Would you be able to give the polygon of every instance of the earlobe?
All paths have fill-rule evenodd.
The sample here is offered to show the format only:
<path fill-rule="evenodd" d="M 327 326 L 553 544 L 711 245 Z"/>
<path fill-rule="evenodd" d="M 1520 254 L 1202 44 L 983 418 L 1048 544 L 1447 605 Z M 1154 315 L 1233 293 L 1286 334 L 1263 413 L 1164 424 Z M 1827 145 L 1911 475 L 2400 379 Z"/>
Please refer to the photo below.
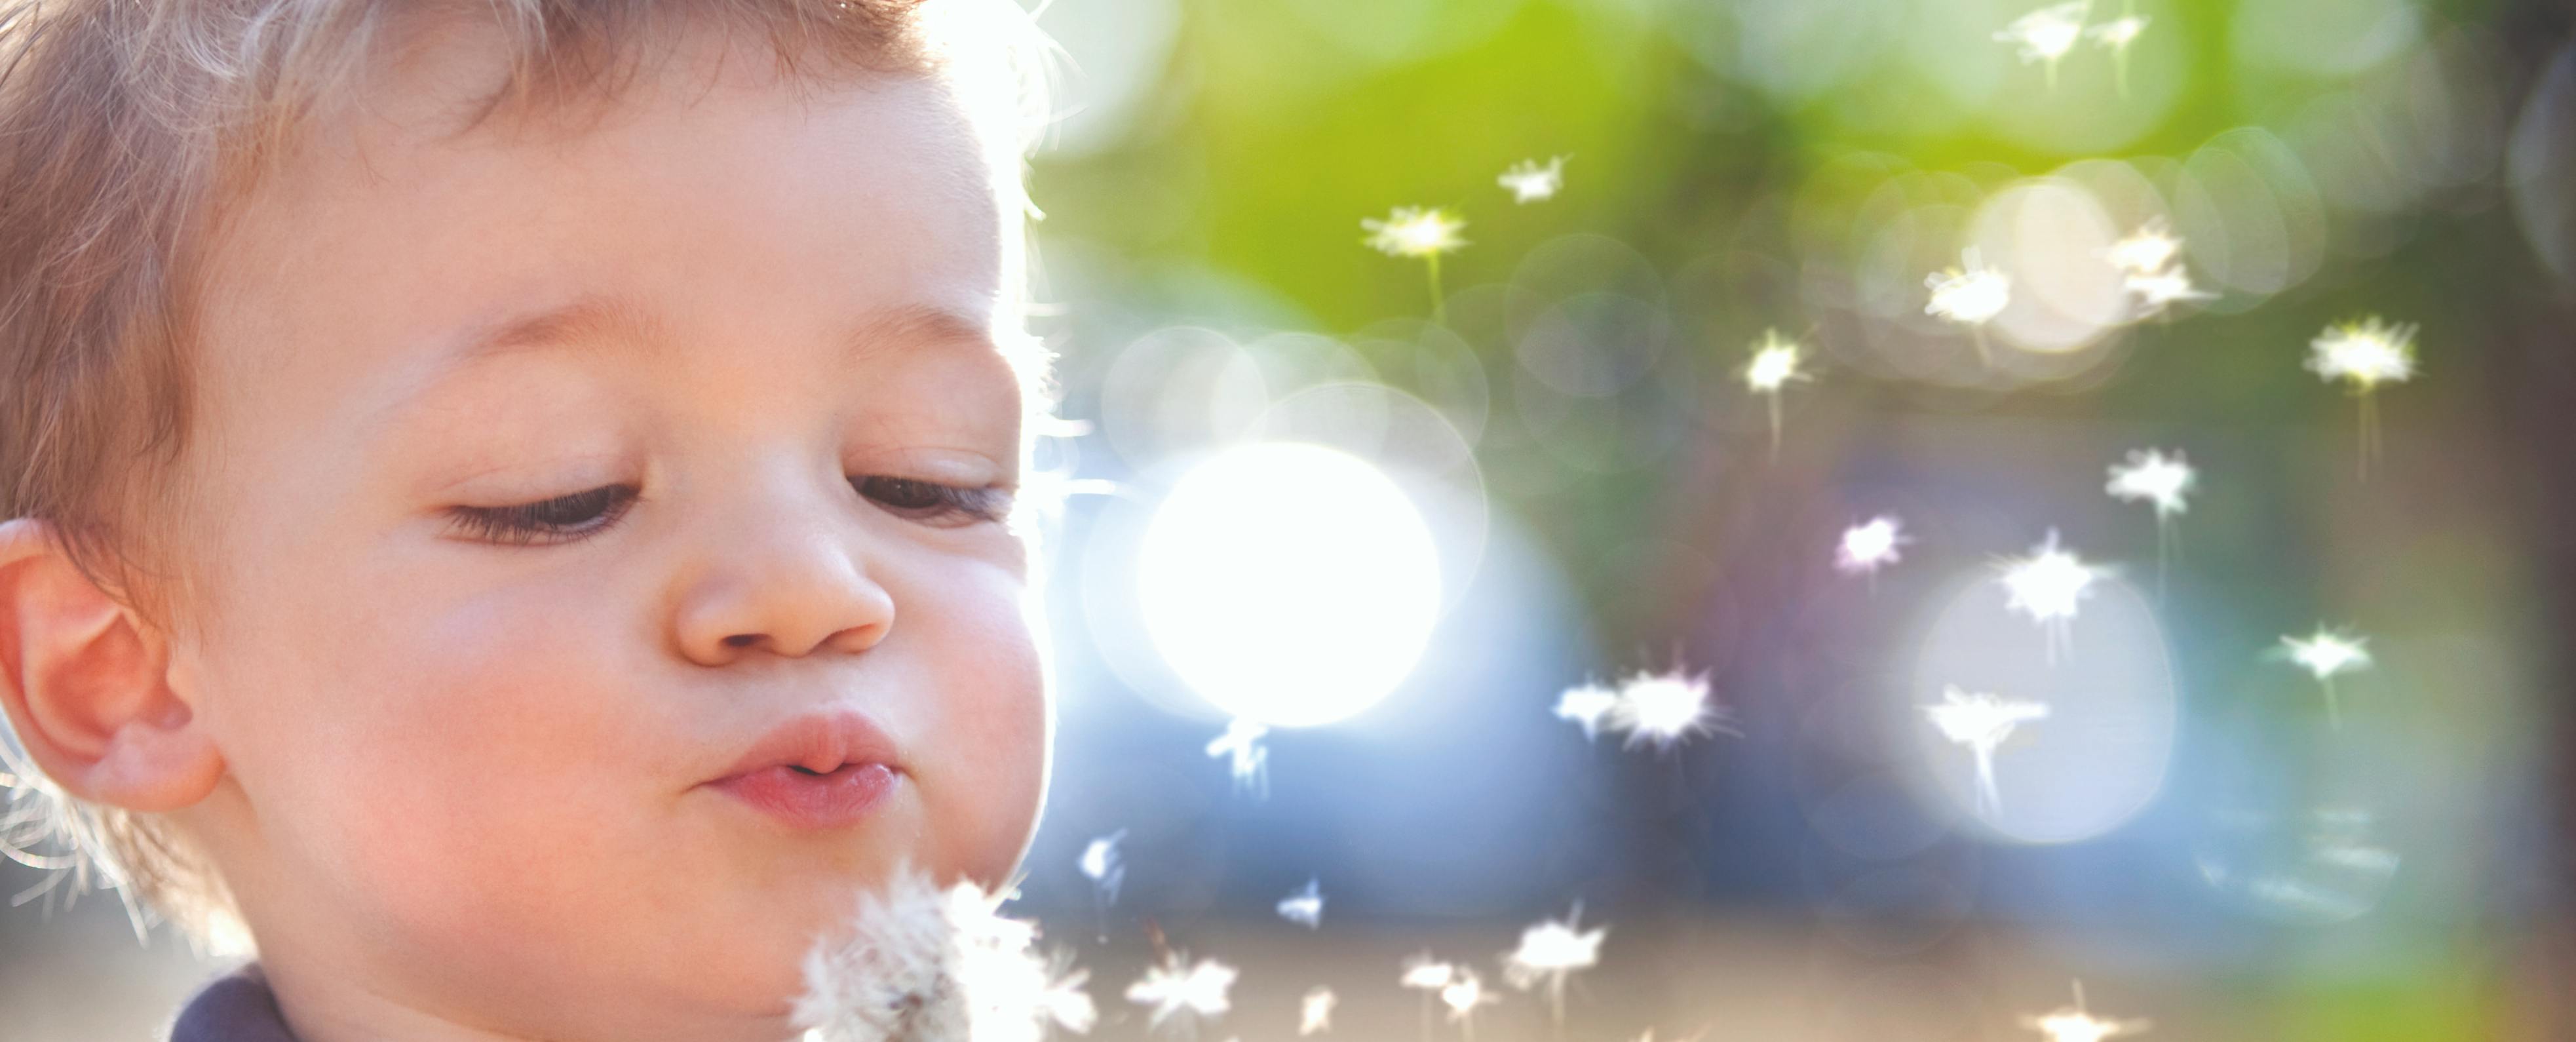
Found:
<path fill-rule="evenodd" d="M 222 775 L 225 762 L 190 705 L 168 684 L 167 643 L 83 574 L 63 552 L 51 526 L 40 519 L 18 518 L 0 522 L 0 704 L 21 747 L 64 791 L 84 800 L 145 812 L 168 811 L 191 805 L 211 791 Z"/>

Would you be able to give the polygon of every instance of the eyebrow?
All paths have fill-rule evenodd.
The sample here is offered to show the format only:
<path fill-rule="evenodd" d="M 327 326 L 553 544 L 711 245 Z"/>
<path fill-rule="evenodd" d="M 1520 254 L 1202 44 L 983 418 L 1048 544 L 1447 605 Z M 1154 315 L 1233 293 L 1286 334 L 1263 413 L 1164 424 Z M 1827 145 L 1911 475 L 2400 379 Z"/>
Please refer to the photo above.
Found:
<path fill-rule="evenodd" d="M 588 296 L 540 312 L 507 318 L 466 333 L 457 347 L 445 354 L 435 367 L 441 374 L 494 358 L 581 347 L 598 350 L 614 347 L 658 354 L 670 351 L 675 343 L 656 316 L 627 296 Z M 900 342 L 941 342 L 994 347 L 991 328 L 963 310 L 917 302 L 880 308 L 865 315 L 846 341 L 853 361 Z"/>

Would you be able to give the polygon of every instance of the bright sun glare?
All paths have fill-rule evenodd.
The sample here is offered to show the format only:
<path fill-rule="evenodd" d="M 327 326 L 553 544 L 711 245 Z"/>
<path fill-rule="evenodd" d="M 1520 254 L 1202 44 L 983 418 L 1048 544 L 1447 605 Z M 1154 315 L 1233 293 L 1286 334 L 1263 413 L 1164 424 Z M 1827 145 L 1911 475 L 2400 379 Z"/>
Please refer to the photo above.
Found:
<path fill-rule="evenodd" d="M 1281 727 L 1324 725 L 1356 714 L 1381 700 L 1410 672 L 1425 648 L 1441 604 L 1438 558 L 1432 534 L 1415 506 L 1384 471 L 1350 454 L 1314 444 L 1275 442 L 1234 447 L 1197 465 L 1179 481 L 1147 527 L 1139 563 L 1140 598 L 1145 625 L 1161 655 L 1195 691 L 1231 715 Z"/>

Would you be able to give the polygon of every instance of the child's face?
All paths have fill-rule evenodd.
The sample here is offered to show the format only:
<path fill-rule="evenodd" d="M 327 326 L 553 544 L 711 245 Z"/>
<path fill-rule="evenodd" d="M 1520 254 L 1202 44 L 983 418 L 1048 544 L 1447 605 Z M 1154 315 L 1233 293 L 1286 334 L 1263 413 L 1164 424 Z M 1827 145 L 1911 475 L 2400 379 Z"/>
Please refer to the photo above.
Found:
<path fill-rule="evenodd" d="M 291 1013 L 353 1035 L 415 1027 L 399 1007 L 517 1037 L 779 1038 L 807 944 L 899 859 L 998 885 L 1025 851 L 1043 796 L 1050 722 L 1021 538 L 972 508 L 939 514 L 919 481 L 973 489 L 1018 483 L 1021 385 L 993 338 L 1004 229 L 978 141 L 937 82 L 893 78 L 796 97 L 769 77 L 765 44 L 727 49 L 703 37 L 634 81 L 608 121 L 583 131 L 504 132 L 497 122 L 452 139 L 429 120 L 489 85 L 497 52 L 451 40 L 388 72 L 364 115 L 333 117 L 244 205 L 211 266 L 197 380 L 203 405 L 189 468 L 209 524 L 186 545 L 211 575 L 210 614 L 172 649 L 173 680 L 227 758 L 229 776 L 181 820 L 217 854 Z M 790 718 L 835 706 L 863 711 L 892 741 L 900 771 L 890 792 L 856 825 L 794 826 L 708 785 Z M 458 523 L 457 508 L 525 505 L 614 485 L 636 494 L 558 507 L 550 519 L 573 531 L 516 546 Z"/>

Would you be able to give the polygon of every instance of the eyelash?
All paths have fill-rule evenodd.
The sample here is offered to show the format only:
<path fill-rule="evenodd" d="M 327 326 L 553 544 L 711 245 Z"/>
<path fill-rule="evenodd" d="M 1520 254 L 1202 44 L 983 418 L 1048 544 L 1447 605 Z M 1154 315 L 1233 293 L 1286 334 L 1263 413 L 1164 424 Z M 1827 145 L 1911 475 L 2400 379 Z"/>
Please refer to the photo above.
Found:
<path fill-rule="evenodd" d="M 581 541 L 613 527 L 635 500 L 635 490 L 625 485 L 610 485 L 532 503 L 498 507 L 453 507 L 450 511 L 459 526 L 480 540 L 524 546 L 541 541 L 556 545 Z M 966 487 L 884 475 L 865 475 L 852 479 L 854 489 L 888 511 L 939 528 L 1003 521 L 1011 500 L 1010 490 L 998 487 Z M 869 495 L 869 485 L 879 486 L 877 495 Z M 881 496 L 899 498 L 897 503 L 887 503 Z"/>

